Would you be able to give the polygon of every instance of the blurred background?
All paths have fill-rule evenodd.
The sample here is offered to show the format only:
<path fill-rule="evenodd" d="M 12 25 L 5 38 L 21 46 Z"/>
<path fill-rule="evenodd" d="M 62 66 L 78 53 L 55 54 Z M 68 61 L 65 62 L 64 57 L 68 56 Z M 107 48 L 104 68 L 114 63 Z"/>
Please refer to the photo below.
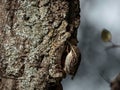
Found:
<path fill-rule="evenodd" d="M 77 73 L 76 77 L 72 81 L 69 75 L 66 79 L 65 78 L 62 82 L 64 90 L 110 90 L 109 83 L 119 72 L 120 74 L 120 48 L 113 48 L 106 50 L 105 48 L 110 46 L 112 44 L 107 42 L 106 43 L 101 40 L 101 32 L 103 28 L 105 28 L 109 30 L 112 34 L 112 40 L 115 44 L 119 44 L 120 45 L 120 4 L 120 0 L 80 0 L 81 13 L 81 23 L 78 32 L 78 37 L 79 43 L 78 45 L 80 49 L 82 56 L 82 61 Z"/>

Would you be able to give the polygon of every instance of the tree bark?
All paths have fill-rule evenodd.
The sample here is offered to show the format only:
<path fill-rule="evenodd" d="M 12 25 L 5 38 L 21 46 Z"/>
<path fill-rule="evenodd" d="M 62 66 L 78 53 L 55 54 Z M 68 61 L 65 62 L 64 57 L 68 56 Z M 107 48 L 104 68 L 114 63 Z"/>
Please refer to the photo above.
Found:
<path fill-rule="evenodd" d="M 68 45 L 67 41 L 68 41 L 76 46 L 77 46 L 77 29 L 79 25 L 80 21 L 80 17 L 79 15 L 80 11 L 79 4 L 79 0 L 0 0 L 0 90 L 62 90 L 62 85 L 60 84 L 61 80 L 65 77 L 65 73 L 63 69 L 64 67 L 65 58 L 67 54 Z"/>

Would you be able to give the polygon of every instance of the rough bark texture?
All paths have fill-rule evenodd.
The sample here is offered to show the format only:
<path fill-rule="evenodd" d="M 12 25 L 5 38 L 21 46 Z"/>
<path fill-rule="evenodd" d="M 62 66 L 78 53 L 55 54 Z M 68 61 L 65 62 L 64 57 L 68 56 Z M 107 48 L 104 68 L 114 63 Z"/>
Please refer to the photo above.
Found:
<path fill-rule="evenodd" d="M 65 57 L 66 57 L 66 48 L 68 44 L 66 42 L 68 41 L 73 44 L 75 45 L 77 44 L 76 33 L 80 22 L 79 11 L 79 0 L 0 0 L 0 90 L 62 90 L 61 83 L 60 85 L 61 79 L 65 77 L 65 74 L 63 70 Z"/>

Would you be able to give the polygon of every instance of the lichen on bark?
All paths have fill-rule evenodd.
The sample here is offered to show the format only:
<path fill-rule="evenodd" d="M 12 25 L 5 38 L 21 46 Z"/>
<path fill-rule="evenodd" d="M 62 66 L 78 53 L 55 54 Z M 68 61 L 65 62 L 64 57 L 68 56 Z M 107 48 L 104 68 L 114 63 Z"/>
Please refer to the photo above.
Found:
<path fill-rule="evenodd" d="M 54 88 L 52 87 L 48 86 L 52 84 L 56 86 L 55 88 L 59 86 L 61 87 L 62 86 L 58 84 L 62 79 L 64 77 L 63 64 L 64 60 L 62 60 L 63 55 L 67 45 L 66 42 L 67 40 L 71 42 L 72 40 L 77 41 L 76 36 L 77 29 L 79 24 L 79 0 L 25 0 L 1 0 L 0 3 L 0 57 L 0 75 L 1 79 L 0 84 L 0 90 L 51 90 L 50 88 Z M 76 41 L 75 44 L 76 46 Z"/>

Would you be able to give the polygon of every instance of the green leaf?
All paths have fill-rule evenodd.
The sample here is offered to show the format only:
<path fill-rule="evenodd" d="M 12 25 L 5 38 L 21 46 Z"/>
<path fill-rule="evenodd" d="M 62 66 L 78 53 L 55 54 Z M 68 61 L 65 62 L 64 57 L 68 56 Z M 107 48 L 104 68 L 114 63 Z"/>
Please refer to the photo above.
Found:
<path fill-rule="evenodd" d="M 112 36 L 111 32 L 106 29 L 103 29 L 101 33 L 101 39 L 105 42 L 111 42 Z"/>

